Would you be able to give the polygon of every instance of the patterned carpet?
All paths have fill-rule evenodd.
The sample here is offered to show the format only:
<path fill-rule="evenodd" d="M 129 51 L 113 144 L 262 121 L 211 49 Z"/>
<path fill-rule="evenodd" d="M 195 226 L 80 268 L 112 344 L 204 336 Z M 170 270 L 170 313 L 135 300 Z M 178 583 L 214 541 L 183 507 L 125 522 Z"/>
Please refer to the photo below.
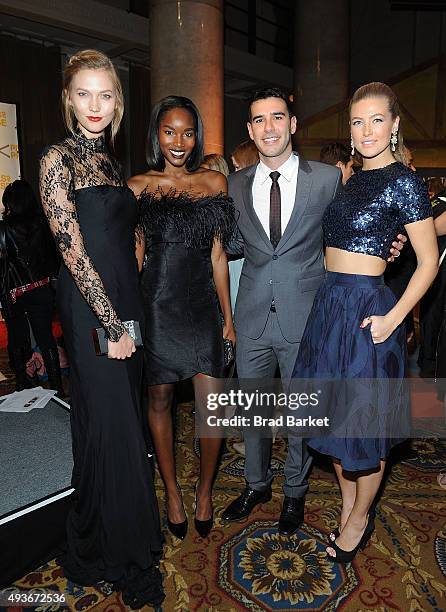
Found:
<path fill-rule="evenodd" d="M 311 475 L 311 488 L 306 501 L 305 525 L 292 537 L 279 536 L 276 526 L 282 503 L 281 485 L 285 447 L 284 440 L 277 440 L 273 449 L 275 478 L 272 501 L 259 507 L 245 522 L 225 526 L 218 520 L 208 539 L 202 540 L 193 529 L 193 490 L 198 468 L 198 447 L 193 442 L 192 404 L 184 404 L 179 407 L 177 453 L 178 475 L 191 525 L 185 542 L 177 541 L 167 533 L 162 487 L 158 478 L 157 488 L 166 540 L 163 568 L 167 596 L 162 608 L 165 612 L 182 611 L 218 612 L 280 610 L 304 610 L 380 612 L 396 611 L 413 612 L 430 610 L 438 612 L 446 610 L 446 492 L 437 483 L 437 472 L 446 469 L 446 440 L 417 440 L 401 451 L 392 468 L 377 510 L 376 530 L 368 546 L 349 566 L 344 567 L 331 563 L 325 552 L 327 533 L 336 526 L 339 512 L 339 494 L 334 476 L 326 466 L 316 462 Z M 111 591 L 110 585 L 103 583 L 94 588 L 79 587 L 66 581 L 60 568 L 53 561 L 17 581 L 16 586 L 35 589 L 42 588 L 68 592 L 68 609 L 114 612 L 126 609 L 119 595 Z M 218 518 L 225 505 L 243 488 L 243 457 L 232 448 L 232 442 L 228 441 L 215 487 L 215 513 Z M 0 392 L 5 393 L 10 382 L 10 375 L 2 358 L 0 368 L 8 377 L 8 381 L 1 383 Z M 39 610 L 55 609 L 42 606 Z"/>

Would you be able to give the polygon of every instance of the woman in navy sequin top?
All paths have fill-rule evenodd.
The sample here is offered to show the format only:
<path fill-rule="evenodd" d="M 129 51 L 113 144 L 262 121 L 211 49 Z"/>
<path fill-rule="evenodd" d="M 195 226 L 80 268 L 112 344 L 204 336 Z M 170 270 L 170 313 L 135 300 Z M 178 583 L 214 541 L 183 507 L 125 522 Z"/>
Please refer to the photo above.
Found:
<path fill-rule="evenodd" d="M 330 379 L 337 381 L 326 408 L 330 424 L 330 434 L 309 440 L 309 446 L 332 457 L 342 496 L 341 526 L 330 535 L 331 544 L 326 550 L 334 561 L 349 563 L 367 542 L 374 528 L 374 501 L 382 480 L 386 459 L 392 447 L 406 437 L 402 434 L 403 424 L 410 420 L 410 408 L 404 382 L 406 355 L 406 342 L 402 321 L 427 290 L 435 276 L 438 264 L 438 254 L 431 209 L 426 188 L 420 178 L 404 165 L 404 150 L 398 103 L 393 90 L 381 83 L 370 83 L 357 90 L 350 104 L 350 120 L 352 145 L 363 157 L 363 169 L 352 177 L 326 210 L 323 221 L 324 238 L 326 247 L 326 278 L 316 297 L 301 344 L 293 375 L 297 378 Z M 418 264 L 404 294 L 398 302 L 383 281 L 387 255 L 395 235 L 403 230 L 407 232 L 416 254 Z"/>
<path fill-rule="evenodd" d="M 323 218 L 324 246 L 349 252 L 370 255 L 386 261 L 395 235 L 403 231 L 405 225 L 431 217 L 431 207 L 424 182 L 417 174 L 398 161 L 394 161 L 382 168 L 360 171 L 355 174 L 326 210 Z M 377 271 L 382 268 L 381 262 L 377 262 Z"/>

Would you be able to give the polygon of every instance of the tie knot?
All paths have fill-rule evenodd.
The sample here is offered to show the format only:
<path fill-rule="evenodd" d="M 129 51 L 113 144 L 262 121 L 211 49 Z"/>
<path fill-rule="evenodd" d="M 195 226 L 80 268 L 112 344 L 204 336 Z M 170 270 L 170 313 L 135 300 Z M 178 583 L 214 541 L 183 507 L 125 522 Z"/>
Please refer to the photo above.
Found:
<path fill-rule="evenodd" d="M 278 171 L 274 171 L 270 173 L 270 177 L 271 177 L 273 183 L 276 183 L 278 180 L 280 176 L 280 173 Z"/>

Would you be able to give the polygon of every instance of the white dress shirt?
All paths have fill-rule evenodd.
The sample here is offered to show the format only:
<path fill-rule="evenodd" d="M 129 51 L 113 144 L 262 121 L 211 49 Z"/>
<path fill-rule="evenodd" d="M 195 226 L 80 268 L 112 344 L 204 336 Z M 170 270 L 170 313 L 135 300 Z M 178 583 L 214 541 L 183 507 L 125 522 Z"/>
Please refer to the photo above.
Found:
<path fill-rule="evenodd" d="M 288 159 L 277 170 L 280 174 L 278 181 L 281 194 L 281 228 L 282 236 L 289 221 L 295 204 L 299 159 L 296 154 L 292 153 Z M 270 174 L 273 171 L 261 161 L 260 161 L 257 167 L 252 187 L 253 207 L 268 237 L 270 237 L 270 193 L 272 182 Z"/>

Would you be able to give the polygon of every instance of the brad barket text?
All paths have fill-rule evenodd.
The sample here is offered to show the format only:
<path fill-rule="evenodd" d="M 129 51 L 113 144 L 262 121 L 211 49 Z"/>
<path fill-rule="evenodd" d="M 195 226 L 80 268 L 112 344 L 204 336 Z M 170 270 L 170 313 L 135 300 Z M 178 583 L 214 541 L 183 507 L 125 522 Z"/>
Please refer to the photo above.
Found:
<path fill-rule="evenodd" d="M 254 392 L 245 392 L 239 389 L 230 391 L 223 393 L 209 393 L 207 396 L 207 406 L 208 410 L 216 410 L 221 407 L 226 407 L 233 406 L 241 408 L 247 412 L 253 407 L 286 407 L 291 410 L 296 410 L 300 407 L 313 407 L 318 405 L 319 400 L 318 396 L 320 392 L 309 393 L 286 393 L 262 392 L 257 390 Z"/>
<path fill-rule="evenodd" d="M 310 416 L 299 418 L 294 415 L 282 415 L 272 418 L 268 418 L 255 415 L 251 417 L 247 416 L 235 415 L 231 417 L 218 417 L 214 415 L 207 416 L 207 425 L 210 427 L 234 427 L 238 428 L 243 427 L 245 428 L 250 427 L 300 427 L 304 428 L 313 427 L 329 427 L 329 417 L 317 418 Z"/>

